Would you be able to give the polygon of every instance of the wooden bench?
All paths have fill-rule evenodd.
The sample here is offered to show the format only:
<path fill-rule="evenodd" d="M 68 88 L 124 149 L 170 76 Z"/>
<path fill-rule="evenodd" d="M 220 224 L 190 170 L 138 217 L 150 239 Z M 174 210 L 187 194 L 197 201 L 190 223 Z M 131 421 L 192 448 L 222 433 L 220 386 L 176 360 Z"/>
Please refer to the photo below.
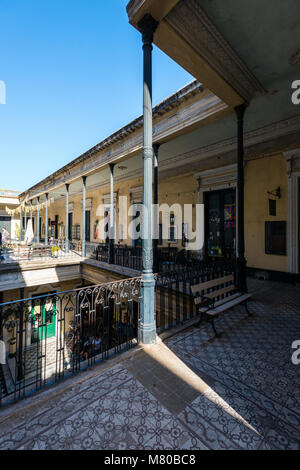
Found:
<path fill-rule="evenodd" d="M 214 321 L 219 315 L 232 308 L 240 304 L 244 305 L 247 313 L 250 317 L 252 315 L 248 309 L 247 302 L 251 295 L 249 294 L 238 292 L 238 290 L 234 284 L 234 275 L 232 274 L 219 278 L 218 278 L 195 285 L 191 287 L 192 293 L 194 297 L 194 301 L 196 305 L 197 311 L 201 315 L 199 324 L 202 321 L 203 317 L 210 322 L 217 337 L 220 336 L 216 329 Z"/>

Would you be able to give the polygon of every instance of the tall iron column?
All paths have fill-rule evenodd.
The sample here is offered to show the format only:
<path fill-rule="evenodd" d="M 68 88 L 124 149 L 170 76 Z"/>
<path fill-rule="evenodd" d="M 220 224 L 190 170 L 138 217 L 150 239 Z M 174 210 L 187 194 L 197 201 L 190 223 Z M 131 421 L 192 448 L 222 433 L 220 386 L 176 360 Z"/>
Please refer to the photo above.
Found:
<path fill-rule="evenodd" d="M 69 253 L 69 184 L 66 184 L 66 209 L 65 220 L 66 218 L 65 227 L 65 252 L 68 253 Z"/>
<path fill-rule="evenodd" d="M 22 237 L 23 223 L 22 208 L 20 205 L 20 232 L 19 241 L 22 241 Z"/>
<path fill-rule="evenodd" d="M 154 167 L 153 174 L 154 178 L 153 187 L 153 202 L 155 206 L 155 210 L 154 219 L 156 226 L 155 234 L 155 238 L 153 241 L 153 253 L 154 257 L 153 268 L 156 274 L 159 270 L 159 264 L 158 247 L 159 225 L 157 208 L 158 202 L 158 153 L 160 145 L 155 143 L 153 146 Z"/>
<path fill-rule="evenodd" d="M 154 344 L 156 340 L 155 307 L 155 282 L 153 273 L 152 218 L 153 190 L 152 186 L 153 164 L 152 129 L 152 52 L 153 36 L 158 24 L 151 15 L 146 14 L 139 22 L 138 27 L 142 34 L 143 46 L 144 72 L 143 101 L 143 206 L 143 259 L 142 292 L 141 317 L 139 327 L 139 342 L 146 344 Z"/>
<path fill-rule="evenodd" d="M 48 193 L 45 194 L 46 198 L 45 215 L 45 245 L 48 246 Z"/>
<path fill-rule="evenodd" d="M 236 268 L 236 284 L 240 292 L 247 292 L 246 262 L 245 255 L 245 243 L 244 220 L 244 116 L 246 108 L 245 103 L 235 108 L 237 119 L 237 135 L 238 155 L 237 153 L 238 168 L 237 195 L 238 199 L 237 203 L 238 207 L 238 248 Z"/>
<path fill-rule="evenodd" d="M 41 198 L 37 197 L 37 217 L 36 226 L 37 240 L 37 244 L 41 243 L 40 242 L 40 218 L 39 203 L 40 199 Z"/>
<path fill-rule="evenodd" d="M 110 170 L 110 204 L 109 235 L 109 263 L 114 265 L 114 211 L 114 164 L 109 164 Z"/>
<path fill-rule="evenodd" d="M 83 192 L 82 211 L 82 257 L 85 257 L 86 255 L 86 181 L 87 177 L 85 176 L 82 177 L 83 187 Z"/>

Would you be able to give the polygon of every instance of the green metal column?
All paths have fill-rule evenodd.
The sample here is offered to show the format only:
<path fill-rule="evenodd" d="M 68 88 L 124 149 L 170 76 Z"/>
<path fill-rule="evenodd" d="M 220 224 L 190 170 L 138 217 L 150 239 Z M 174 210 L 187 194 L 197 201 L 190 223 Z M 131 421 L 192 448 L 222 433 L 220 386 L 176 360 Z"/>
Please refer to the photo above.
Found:
<path fill-rule="evenodd" d="M 141 316 L 139 326 L 139 341 L 144 344 L 154 344 L 156 340 L 155 305 L 155 282 L 153 272 L 153 252 L 152 229 L 152 209 L 153 197 L 152 192 L 153 158 L 152 135 L 152 46 L 154 33 L 157 27 L 157 23 L 152 16 L 147 14 L 141 20 L 138 25 L 139 29 L 142 32 L 144 64 L 144 80 L 143 103 L 143 202 L 144 206 L 143 213 L 143 263 L 142 286 L 142 293 Z"/>
<path fill-rule="evenodd" d="M 45 215 L 45 244 L 47 247 L 49 243 L 48 242 L 48 193 L 45 194 L 46 198 Z"/>
<path fill-rule="evenodd" d="M 69 184 L 66 184 L 66 209 L 65 220 L 66 218 L 65 227 L 65 252 L 68 253 L 69 253 Z"/>
<path fill-rule="evenodd" d="M 24 203 L 24 208 L 25 214 L 24 213 L 25 228 L 24 226 L 25 233 L 26 235 L 27 225 L 27 218 L 26 203 Z"/>
<path fill-rule="evenodd" d="M 110 164 L 110 214 L 109 235 L 109 262 L 110 264 L 114 264 L 114 168 L 115 164 Z"/>
<path fill-rule="evenodd" d="M 37 219 L 36 224 L 37 240 L 37 244 L 41 243 L 40 242 L 40 216 L 39 205 L 40 199 L 41 198 L 37 197 Z"/>
<path fill-rule="evenodd" d="M 82 177 L 83 187 L 83 192 L 82 211 L 82 241 L 81 239 L 82 245 L 82 257 L 85 257 L 86 255 L 86 178 L 88 177 L 84 176 Z"/>
<path fill-rule="evenodd" d="M 247 283 L 246 268 L 247 262 L 245 258 L 245 248 L 244 225 L 244 114 L 247 106 L 244 104 L 235 108 L 237 119 L 237 123 L 238 167 L 237 190 L 238 222 L 238 250 L 236 268 L 236 283 L 237 287 L 240 292 L 247 292 Z"/>
<path fill-rule="evenodd" d="M 20 207 L 20 233 L 19 240 L 21 243 L 22 239 L 22 236 L 23 224 L 22 209 L 21 204 Z"/>
<path fill-rule="evenodd" d="M 154 168 L 153 172 L 154 172 L 153 195 L 153 202 L 155 206 L 155 211 L 154 218 L 155 224 L 158 224 L 158 215 L 157 211 L 158 199 L 158 153 L 160 145 L 159 144 L 155 144 L 153 145 L 154 157 Z M 153 267 L 155 273 L 159 272 L 159 266 L 158 245 L 158 238 L 157 238 L 159 234 L 158 232 L 159 228 L 156 225 L 155 238 L 153 241 L 154 258 Z"/>

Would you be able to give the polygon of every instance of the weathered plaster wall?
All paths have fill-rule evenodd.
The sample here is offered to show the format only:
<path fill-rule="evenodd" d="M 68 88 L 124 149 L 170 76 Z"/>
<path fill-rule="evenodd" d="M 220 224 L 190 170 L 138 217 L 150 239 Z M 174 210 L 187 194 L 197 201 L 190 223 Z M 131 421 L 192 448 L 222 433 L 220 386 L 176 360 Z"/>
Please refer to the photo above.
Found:
<path fill-rule="evenodd" d="M 269 255 L 265 254 L 265 221 L 287 221 L 287 183 L 286 162 L 283 156 L 279 155 L 272 157 L 264 158 L 247 162 L 245 172 L 245 233 L 246 255 L 249 267 L 253 267 L 281 271 L 285 272 L 287 269 L 287 256 Z M 269 196 L 266 192 L 275 190 L 280 185 L 282 195 L 281 199 L 277 200 L 277 213 L 276 217 L 269 215 Z"/>

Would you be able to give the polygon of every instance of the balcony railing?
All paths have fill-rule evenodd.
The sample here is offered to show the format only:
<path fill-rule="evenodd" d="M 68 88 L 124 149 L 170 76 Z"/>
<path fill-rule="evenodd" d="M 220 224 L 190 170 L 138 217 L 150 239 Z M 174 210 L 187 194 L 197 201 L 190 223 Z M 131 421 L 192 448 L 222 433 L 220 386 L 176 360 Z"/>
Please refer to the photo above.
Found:
<path fill-rule="evenodd" d="M 158 334 L 176 326 L 181 325 L 194 318 L 196 314 L 196 310 L 192 293 L 190 288 L 194 285 L 227 275 L 235 272 L 235 263 L 231 261 L 207 262 L 202 261 L 190 266 L 177 266 L 175 271 L 173 266 L 170 272 L 162 272 L 156 275 L 156 289 L 155 294 L 156 304 L 156 321 Z"/>
<path fill-rule="evenodd" d="M 7 363 L 0 369 L 0 405 L 21 398 L 44 388 L 69 376 L 89 367 L 122 351 L 127 350 L 137 344 L 137 333 L 140 311 L 141 289 L 141 278 L 135 278 L 117 282 L 31 298 L 0 305 L 0 331 L 7 342 Z"/>
<path fill-rule="evenodd" d="M 138 328 L 140 316 L 140 307 L 142 296 L 142 277 L 59 293 L 54 293 L 0 305 L 0 336 L 6 338 L 7 348 L 7 363 L 0 370 L 0 406 L 12 400 L 16 400 L 35 392 L 123 351 L 130 349 L 137 344 Z M 191 289 L 193 285 L 232 273 L 234 269 L 233 263 L 219 263 L 215 264 L 203 262 L 197 266 L 189 267 L 183 266 L 174 271 L 156 274 L 155 301 L 156 324 L 158 333 L 183 324 L 197 316 Z"/>
<path fill-rule="evenodd" d="M 0 248 L 0 264 L 8 264 L 18 262 L 41 261 L 69 258 L 78 258 L 82 254 L 76 250 L 76 245 L 71 242 L 69 243 L 69 251 L 66 253 L 65 242 L 60 240 L 51 240 L 47 246 L 43 243 L 37 244 L 33 244 L 29 246 L 15 242 L 3 245 Z"/>
<path fill-rule="evenodd" d="M 185 250 L 179 250 L 176 248 L 170 247 L 158 248 L 158 272 L 167 272 L 172 270 L 176 270 L 181 266 L 191 266 L 196 265 L 200 262 L 193 253 Z M 142 260 L 142 247 L 134 247 L 118 244 L 116 244 L 113 251 L 114 255 L 113 264 L 119 266 L 125 267 L 142 272 L 143 261 Z M 89 248 L 87 250 L 87 256 L 102 262 L 109 263 L 109 245 L 103 243 L 98 245 L 92 244 L 88 244 Z"/>

